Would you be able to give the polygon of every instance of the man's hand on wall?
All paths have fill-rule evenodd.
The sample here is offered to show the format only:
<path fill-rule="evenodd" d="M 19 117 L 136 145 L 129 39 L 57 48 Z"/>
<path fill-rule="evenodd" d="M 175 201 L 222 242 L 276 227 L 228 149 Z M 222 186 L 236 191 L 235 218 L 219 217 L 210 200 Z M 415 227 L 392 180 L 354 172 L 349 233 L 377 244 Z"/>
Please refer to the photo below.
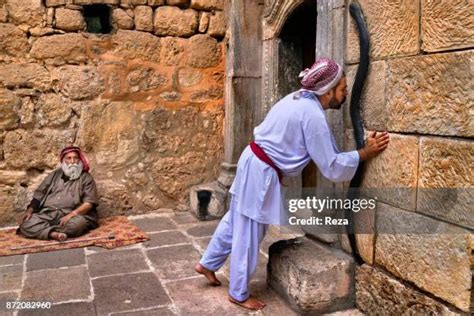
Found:
<path fill-rule="evenodd" d="M 366 144 L 363 148 L 359 150 L 360 159 L 363 161 L 376 157 L 378 155 L 388 147 L 389 140 L 389 136 L 388 132 L 372 132 L 367 139 Z"/>

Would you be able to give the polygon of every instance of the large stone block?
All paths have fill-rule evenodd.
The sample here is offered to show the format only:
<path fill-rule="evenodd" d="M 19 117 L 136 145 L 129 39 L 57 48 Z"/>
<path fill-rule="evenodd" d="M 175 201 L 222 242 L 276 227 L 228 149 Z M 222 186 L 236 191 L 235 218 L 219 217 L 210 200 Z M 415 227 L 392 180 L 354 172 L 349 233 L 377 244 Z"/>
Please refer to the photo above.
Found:
<path fill-rule="evenodd" d="M 166 4 L 168 5 L 175 6 L 179 6 L 183 7 L 188 5 L 189 4 L 189 0 L 166 0 Z"/>
<path fill-rule="evenodd" d="M 362 186 L 369 196 L 374 197 L 376 196 L 378 200 L 406 209 L 415 210 L 416 206 L 416 191 L 418 175 L 418 145 L 419 141 L 417 137 L 404 135 L 390 134 L 390 142 L 388 148 L 379 156 L 367 162 L 363 180 Z"/>
<path fill-rule="evenodd" d="M 114 47 L 113 53 L 118 56 L 127 59 L 140 59 L 144 61 L 159 62 L 160 50 L 160 38 L 145 32 L 133 31 L 119 30 L 112 38 L 112 42 L 115 48 Z"/>
<path fill-rule="evenodd" d="M 37 122 L 40 127 L 48 126 L 53 127 L 58 127 L 63 125 L 68 122 L 73 112 L 69 100 L 58 94 L 42 94 L 39 99 L 36 105 L 36 109 L 35 113 Z"/>
<path fill-rule="evenodd" d="M 474 38 L 472 20 L 472 12 L 474 12 L 474 4 L 472 1 L 456 0 L 432 1 L 434 0 L 422 0 L 421 28 L 423 39 L 422 50 L 432 52 L 438 51 L 472 47 L 474 46 Z"/>
<path fill-rule="evenodd" d="M 207 33 L 212 36 L 217 37 L 222 37 L 225 35 L 226 31 L 226 24 L 225 17 L 223 12 L 215 12 L 214 15 L 210 16 L 210 19 L 208 28 Z"/>
<path fill-rule="evenodd" d="M 320 314 L 339 310 L 351 307 L 354 303 L 354 285 L 352 280 L 355 270 L 353 259 L 342 251 L 324 246 L 306 238 L 287 241 L 279 241 L 271 246 L 269 252 L 269 260 L 267 268 L 267 281 L 271 287 L 284 296 L 290 303 L 292 307 L 305 314 Z"/>
<path fill-rule="evenodd" d="M 46 9 L 43 4 L 43 0 L 24 0 L 20 1 L 14 0 L 6 0 L 6 7 L 9 16 L 11 20 L 16 24 L 26 24 L 30 26 L 42 26 L 46 19 Z"/>
<path fill-rule="evenodd" d="M 474 136 L 474 122 L 471 118 L 474 107 L 470 93 L 472 89 L 472 77 L 470 71 L 473 55 L 473 51 L 447 53 L 396 59 L 388 61 L 386 92 L 388 124 L 389 131 L 402 132 L 411 132 L 427 134 L 462 136 Z"/>
<path fill-rule="evenodd" d="M 389 276 L 375 267 L 374 267 L 365 264 L 356 269 L 356 307 L 369 315 L 458 315 L 460 314 L 451 312 L 449 308 L 441 303 L 427 296 L 418 290 L 402 283 L 398 280 Z"/>
<path fill-rule="evenodd" d="M 164 7 L 159 7 L 155 10 L 154 21 L 154 34 L 162 36 L 179 36 L 188 37 L 192 35 L 196 32 L 198 25 L 198 12 L 192 9 L 188 9 L 182 10 L 177 7 L 166 6 Z"/>
<path fill-rule="evenodd" d="M 51 88 L 51 78 L 47 69 L 42 65 L 30 63 L 24 64 L 4 64 L 0 65 L 0 85 L 9 88 L 33 88 L 42 91 L 47 90 Z"/>
<path fill-rule="evenodd" d="M 52 7 L 65 5 L 68 1 L 69 0 L 46 0 L 45 3 L 46 6 L 48 7 Z"/>
<path fill-rule="evenodd" d="M 24 56 L 28 51 L 30 47 L 28 42 L 27 35 L 19 29 L 13 24 L 0 23 L 0 55 L 20 56 Z"/>
<path fill-rule="evenodd" d="M 39 37 L 34 43 L 30 52 L 31 56 L 37 59 L 55 59 L 55 63 L 61 64 L 65 62 L 76 63 L 86 62 L 87 58 L 86 53 L 85 41 L 82 35 L 74 33 L 68 33 L 70 34 L 46 36 L 48 37 Z"/>
<path fill-rule="evenodd" d="M 112 18 L 113 24 L 114 24 L 120 29 L 124 29 L 128 30 L 133 29 L 134 25 L 134 18 L 129 15 L 128 15 L 126 11 L 120 8 L 118 8 L 113 10 L 112 14 Z"/>
<path fill-rule="evenodd" d="M 147 4 L 147 0 L 121 0 L 121 4 L 124 5 L 143 5 Z"/>
<path fill-rule="evenodd" d="M 421 212 L 427 214 L 461 225 L 474 228 L 473 192 L 474 182 L 472 167 L 474 164 L 474 149 L 473 142 L 468 140 L 458 140 L 446 138 L 434 138 L 422 137 L 420 143 L 420 151 L 419 180 L 417 200 L 417 212 Z"/>
<path fill-rule="evenodd" d="M 81 117 L 80 126 L 78 137 L 78 144 L 88 152 L 94 152 L 96 164 L 101 168 L 110 171 L 125 168 L 137 162 L 139 158 L 139 147 L 138 134 L 142 127 L 138 123 L 135 112 L 128 102 L 102 102 L 92 103 L 85 108 Z"/>
<path fill-rule="evenodd" d="M 162 54 L 161 59 L 164 64 L 168 66 L 180 64 L 183 58 L 185 48 L 187 45 L 188 40 L 186 39 L 171 37 L 163 37 L 162 40 Z"/>
<path fill-rule="evenodd" d="M 198 84 L 202 81 L 203 77 L 203 75 L 201 71 L 193 69 L 187 68 L 182 68 L 178 70 L 178 84 L 183 87 L 189 87 L 194 86 Z"/>
<path fill-rule="evenodd" d="M 142 31 L 146 31 L 150 32 L 153 31 L 153 10 L 151 7 L 147 6 L 139 6 L 135 8 L 134 15 L 136 29 Z"/>
<path fill-rule="evenodd" d="M 46 169 L 51 169 L 56 167 L 58 163 L 58 155 L 61 149 L 68 145 L 73 144 L 75 136 L 75 131 L 71 130 L 65 131 L 41 129 L 43 130 L 34 130 L 33 132 L 24 130 L 15 130 L 7 133 L 4 140 L 4 153 L 7 167 L 25 170 L 29 168 Z"/>
<path fill-rule="evenodd" d="M 405 0 L 396 1 L 388 0 L 375 1 L 371 0 L 360 0 L 359 2 L 364 13 L 371 42 L 371 49 L 370 56 L 374 59 L 379 59 L 390 56 L 412 55 L 419 52 L 419 1 Z M 356 23 L 347 10 L 348 19 L 347 48 L 347 62 L 356 64 L 359 60 L 359 38 Z"/>
<path fill-rule="evenodd" d="M 221 58 L 221 47 L 216 40 L 208 35 L 200 34 L 190 37 L 188 45 L 186 49 L 188 53 L 187 65 L 198 68 L 205 68 L 215 66 L 218 64 Z"/>
<path fill-rule="evenodd" d="M 377 213 L 377 228 L 379 232 L 376 240 L 375 263 L 384 267 L 395 276 L 404 280 L 411 282 L 421 289 L 430 293 L 454 305 L 465 312 L 469 311 L 472 281 L 471 280 L 471 258 L 473 247 L 469 231 L 460 228 L 419 214 L 398 209 L 391 206 L 379 203 Z"/>
<path fill-rule="evenodd" d="M 191 0 L 191 7 L 198 10 L 223 10 L 224 8 L 224 0 Z"/>
<path fill-rule="evenodd" d="M 126 79 L 129 86 L 129 91 L 133 93 L 136 92 L 151 90 L 156 89 L 165 85 L 168 81 L 165 75 L 161 74 L 152 68 L 142 67 L 137 67 L 129 72 Z"/>
<path fill-rule="evenodd" d="M 81 11 L 62 8 L 55 9 L 56 28 L 61 29 L 67 31 L 76 31 L 83 30 L 86 26 L 84 18 Z"/>
<path fill-rule="evenodd" d="M 61 93 L 73 100 L 89 100 L 94 98 L 101 94 L 104 90 L 104 82 L 95 66 L 64 66 L 62 67 L 53 69 L 52 78 L 58 81 L 57 85 Z"/>
<path fill-rule="evenodd" d="M 17 127 L 20 121 L 20 116 L 19 118 L 18 112 L 21 106 L 21 101 L 15 94 L 8 90 L 4 89 L 0 89 L 0 131 L 13 129 Z"/>
<path fill-rule="evenodd" d="M 381 131 L 385 131 L 387 128 L 387 118 L 385 96 L 386 61 L 377 61 L 370 64 L 368 76 L 360 100 L 360 106 L 362 110 L 362 116 L 364 127 L 370 130 Z M 353 128 L 350 116 L 350 103 L 353 86 L 358 67 L 358 65 L 353 66 L 349 66 L 347 70 L 347 81 L 349 96 L 344 108 L 345 128 Z"/>

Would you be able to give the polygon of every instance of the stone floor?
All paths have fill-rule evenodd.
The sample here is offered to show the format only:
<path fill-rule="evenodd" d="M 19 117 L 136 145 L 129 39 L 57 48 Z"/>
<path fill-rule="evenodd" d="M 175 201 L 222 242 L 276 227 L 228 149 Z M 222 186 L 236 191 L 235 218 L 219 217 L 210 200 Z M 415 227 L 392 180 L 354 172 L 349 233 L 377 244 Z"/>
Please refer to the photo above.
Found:
<path fill-rule="evenodd" d="M 151 240 L 145 243 L 109 250 L 96 247 L 91 247 L 0 258 L 0 315 L 160 315 L 296 315 L 277 294 L 266 286 L 266 273 L 267 251 L 270 244 L 278 239 L 294 237 L 275 228 L 270 230 L 262 244 L 260 264 L 250 286 L 252 294 L 266 301 L 268 306 L 262 311 L 251 313 L 228 302 L 227 298 L 228 274 L 228 263 L 219 274 L 224 286 L 218 287 L 208 287 L 204 278 L 194 272 L 193 267 L 200 257 L 218 223 L 217 221 L 199 222 L 190 213 L 181 212 L 130 217 L 140 228 L 149 234 Z M 52 303 L 51 309 L 22 310 L 16 311 L 6 310 L 6 301 L 48 301 Z M 350 310 L 336 315 L 359 315 L 356 310 Z"/>

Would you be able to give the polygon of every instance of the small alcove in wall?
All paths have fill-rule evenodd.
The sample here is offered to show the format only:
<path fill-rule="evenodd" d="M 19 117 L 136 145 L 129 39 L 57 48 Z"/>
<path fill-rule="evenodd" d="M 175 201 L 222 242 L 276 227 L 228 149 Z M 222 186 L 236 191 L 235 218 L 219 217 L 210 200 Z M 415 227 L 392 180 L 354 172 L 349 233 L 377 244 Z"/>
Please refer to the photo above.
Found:
<path fill-rule="evenodd" d="M 101 34 L 109 34 L 112 30 L 111 13 L 111 9 L 108 5 L 102 4 L 94 4 L 90 5 L 83 5 L 83 13 L 85 21 L 87 26 L 86 30 L 90 33 Z"/>

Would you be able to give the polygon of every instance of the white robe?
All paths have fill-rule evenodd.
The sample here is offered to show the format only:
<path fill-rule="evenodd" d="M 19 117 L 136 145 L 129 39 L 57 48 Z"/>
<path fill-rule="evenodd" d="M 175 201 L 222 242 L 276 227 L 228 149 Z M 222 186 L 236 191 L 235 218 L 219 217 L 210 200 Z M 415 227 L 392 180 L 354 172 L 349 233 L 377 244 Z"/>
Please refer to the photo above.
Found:
<path fill-rule="evenodd" d="M 324 177 L 334 182 L 350 180 L 355 174 L 359 161 L 358 151 L 344 152 L 339 151 L 325 117 L 324 110 L 316 97 L 310 93 L 304 92 L 299 99 L 293 99 L 294 93 L 289 94 L 274 105 L 262 123 L 254 129 L 254 140 L 264 151 L 285 176 L 297 176 L 312 159 Z M 262 224 L 280 224 L 285 217 L 283 206 L 283 198 L 277 173 L 268 165 L 255 156 L 248 145 L 238 161 L 236 176 L 230 190 L 235 202 L 234 210 Z"/>

